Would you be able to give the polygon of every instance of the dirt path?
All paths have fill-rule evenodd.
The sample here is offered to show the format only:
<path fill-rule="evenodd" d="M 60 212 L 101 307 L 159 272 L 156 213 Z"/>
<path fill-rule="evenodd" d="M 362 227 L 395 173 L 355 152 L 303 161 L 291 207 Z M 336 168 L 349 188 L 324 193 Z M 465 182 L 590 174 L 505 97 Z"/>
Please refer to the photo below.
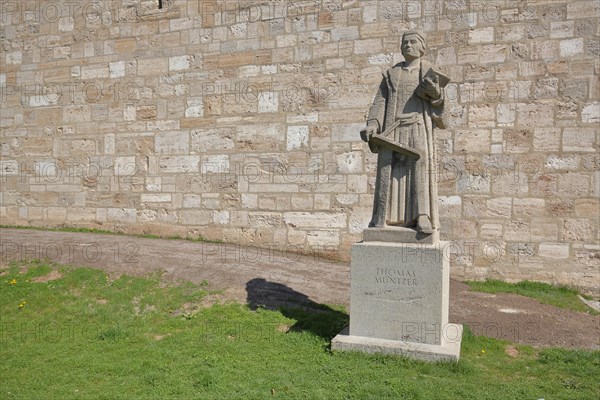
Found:
<path fill-rule="evenodd" d="M 273 249 L 258 249 L 246 246 L 192 242 L 183 240 L 144 239 L 126 236 L 10 229 L 0 229 L 0 255 L 3 265 L 12 260 L 47 259 L 57 263 L 100 268 L 112 275 L 128 274 L 141 275 L 162 271 L 165 280 L 187 280 L 198 283 L 208 281 L 210 289 L 223 290 L 223 300 L 266 302 L 271 305 L 308 303 L 349 304 L 349 288 L 350 276 L 349 265 L 332 262 L 315 257 L 286 254 Z M 555 346 L 574 348 L 600 349 L 600 317 L 553 307 L 522 296 L 507 294 L 489 294 L 473 292 L 463 283 L 452 280 L 450 298 L 450 322 L 466 324 L 476 333 L 542 347 Z"/>

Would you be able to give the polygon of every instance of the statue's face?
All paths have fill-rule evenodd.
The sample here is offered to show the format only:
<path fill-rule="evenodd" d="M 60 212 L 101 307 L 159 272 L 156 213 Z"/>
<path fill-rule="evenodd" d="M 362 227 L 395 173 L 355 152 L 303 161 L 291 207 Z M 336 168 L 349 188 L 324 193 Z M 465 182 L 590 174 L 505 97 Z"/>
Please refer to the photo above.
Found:
<path fill-rule="evenodd" d="M 412 59 L 419 58 L 423 55 L 424 51 L 422 44 L 418 37 L 415 35 L 406 35 L 402 41 L 401 49 L 403 56 L 407 59 Z"/>

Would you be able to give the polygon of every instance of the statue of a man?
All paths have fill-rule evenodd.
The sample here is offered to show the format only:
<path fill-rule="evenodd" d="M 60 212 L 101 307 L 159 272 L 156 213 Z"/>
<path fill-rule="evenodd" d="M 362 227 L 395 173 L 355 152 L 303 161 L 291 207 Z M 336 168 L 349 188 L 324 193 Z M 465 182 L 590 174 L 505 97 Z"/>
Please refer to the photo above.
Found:
<path fill-rule="evenodd" d="M 434 139 L 433 134 L 435 127 L 444 128 L 441 118 L 444 105 L 444 88 L 450 79 L 434 68 L 431 64 L 422 58 L 425 53 L 426 41 L 425 35 L 418 31 L 406 31 L 402 37 L 401 50 L 405 60 L 387 71 L 384 76 L 368 116 L 367 126 L 361 133 L 362 139 L 368 142 L 371 151 L 378 154 L 377 176 L 372 220 L 369 227 L 397 226 L 411 228 L 426 235 L 434 233 L 438 228 L 437 198 Z"/>

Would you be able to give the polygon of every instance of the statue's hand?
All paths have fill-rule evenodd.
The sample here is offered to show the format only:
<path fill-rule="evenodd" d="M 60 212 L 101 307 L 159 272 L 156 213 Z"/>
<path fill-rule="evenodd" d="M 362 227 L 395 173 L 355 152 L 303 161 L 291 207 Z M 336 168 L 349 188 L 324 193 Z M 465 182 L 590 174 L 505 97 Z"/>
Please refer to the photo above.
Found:
<path fill-rule="evenodd" d="M 363 141 L 368 142 L 370 141 L 373 135 L 377 134 L 377 130 L 378 130 L 376 126 L 367 126 L 365 129 L 361 130 L 360 134 Z"/>
<path fill-rule="evenodd" d="M 439 83 L 436 78 L 435 82 L 429 78 L 424 78 L 424 79 L 421 84 L 421 88 L 423 92 L 434 100 L 438 100 L 441 96 L 441 91 Z"/>

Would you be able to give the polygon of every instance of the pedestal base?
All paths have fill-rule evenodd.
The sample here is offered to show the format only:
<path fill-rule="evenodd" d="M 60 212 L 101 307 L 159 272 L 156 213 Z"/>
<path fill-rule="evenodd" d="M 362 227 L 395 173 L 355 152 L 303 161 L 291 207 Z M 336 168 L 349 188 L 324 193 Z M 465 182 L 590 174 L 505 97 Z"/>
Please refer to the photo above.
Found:
<path fill-rule="evenodd" d="M 462 325 L 453 324 L 449 324 L 448 328 L 456 333 L 456 338 L 442 340 L 441 345 L 408 342 L 348 335 L 348 328 L 346 328 L 332 340 L 331 345 L 332 351 L 356 351 L 368 353 L 373 353 L 386 354 L 433 362 L 457 362 L 460 357 L 460 353 L 462 338 Z"/>
<path fill-rule="evenodd" d="M 449 292 L 449 247 L 447 242 L 439 242 L 435 245 L 377 242 L 365 242 L 352 245 L 349 335 L 355 336 L 440 345 L 444 327 L 448 324 Z"/>
<path fill-rule="evenodd" d="M 398 227 L 388 227 L 384 228 L 368 228 L 363 231 L 363 242 L 384 242 L 401 243 L 408 244 L 406 243 L 428 244 L 433 245 L 439 241 L 439 233 L 437 230 L 432 234 L 427 235 L 410 228 Z"/>
<path fill-rule="evenodd" d="M 351 350 L 372 353 L 392 354 L 429 361 L 455 361 L 459 359 L 462 336 L 462 325 L 448 324 L 449 298 L 449 242 L 438 242 L 434 244 L 373 241 L 365 241 L 352 245 L 350 305 L 350 321 L 348 329 L 334 338 L 331 344 L 332 350 Z M 370 233 L 386 235 L 384 231 L 371 230 Z M 403 231 L 393 231 L 394 236 Z"/>

